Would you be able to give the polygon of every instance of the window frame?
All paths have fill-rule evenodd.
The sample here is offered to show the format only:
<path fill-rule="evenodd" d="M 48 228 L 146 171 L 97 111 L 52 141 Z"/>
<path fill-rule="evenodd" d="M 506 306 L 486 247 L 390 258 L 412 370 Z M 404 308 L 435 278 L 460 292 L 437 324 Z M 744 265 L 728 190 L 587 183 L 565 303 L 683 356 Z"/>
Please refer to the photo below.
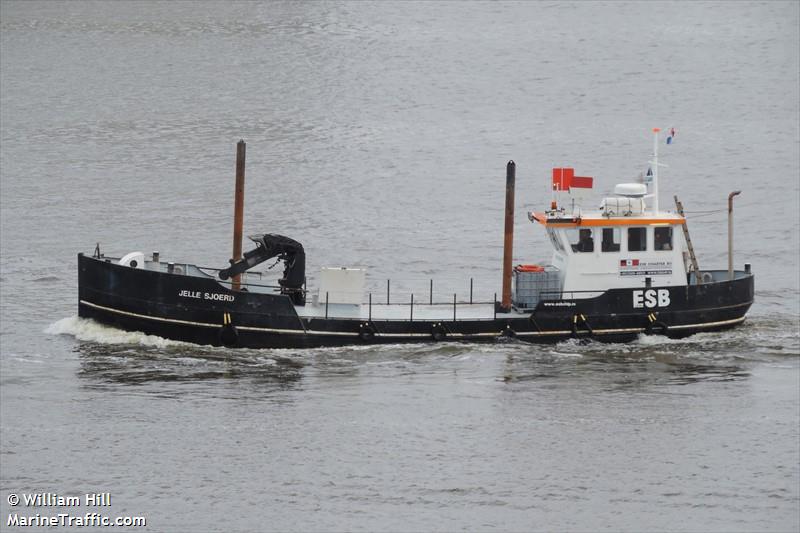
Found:
<path fill-rule="evenodd" d="M 626 234 L 626 250 L 629 252 L 648 252 L 648 233 L 650 233 L 647 226 L 628 226 Z M 643 233 L 643 239 L 641 236 L 637 241 L 642 247 L 638 249 L 632 249 L 631 246 L 632 241 L 631 236 L 631 230 L 641 230 Z"/>
<path fill-rule="evenodd" d="M 673 226 L 669 225 L 663 226 L 657 226 L 653 228 L 653 250 L 659 252 L 666 252 L 674 250 L 674 233 Z M 656 247 L 656 232 L 659 232 L 659 230 L 668 230 L 669 239 L 667 242 L 669 245 L 669 249 L 659 248 Z"/>
<path fill-rule="evenodd" d="M 600 228 L 601 238 L 600 249 L 601 253 L 619 253 L 622 249 L 622 239 L 623 233 L 619 227 L 615 227 L 604 227 Z M 611 231 L 611 243 L 612 249 L 608 250 L 604 249 L 606 231 Z M 618 238 L 616 242 L 614 241 L 615 233 Z M 612 248 L 616 245 L 616 249 Z"/>
<path fill-rule="evenodd" d="M 581 254 L 594 253 L 597 249 L 595 242 L 596 233 L 592 227 L 576 227 L 574 228 L 569 228 L 566 232 L 567 242 L 568 242 L 570 251 L 575 254 Z M 592 245 L 592 249 L 587 251 L 579 250 L 575 248 L 580 242 L 580 233 L 587 230 L 589 233 Z M 574 244 L 570 239 L 571 235 L 576 235 L 577 239 Z"/>

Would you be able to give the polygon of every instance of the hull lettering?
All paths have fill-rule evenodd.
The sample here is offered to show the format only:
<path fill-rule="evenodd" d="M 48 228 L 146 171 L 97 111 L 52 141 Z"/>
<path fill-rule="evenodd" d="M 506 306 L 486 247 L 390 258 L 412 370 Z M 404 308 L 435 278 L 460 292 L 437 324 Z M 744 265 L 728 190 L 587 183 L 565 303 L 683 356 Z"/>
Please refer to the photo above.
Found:
<path fill-rule="evenodd" d="M 177 293 L 179 297 L 201 299 L 213 301 L 232 302 L 236 299 L 234 295 L 219 293 L 210 293 L 206 292 L 202 293 L 199 291 L 181 290 Z"/>
<path fill-rule="evenodd" d="M 668 289 L 651 289 L 647 290 L 633 290 L 633 308 L 645 308 L 668 307 L 671 303 Z"/>

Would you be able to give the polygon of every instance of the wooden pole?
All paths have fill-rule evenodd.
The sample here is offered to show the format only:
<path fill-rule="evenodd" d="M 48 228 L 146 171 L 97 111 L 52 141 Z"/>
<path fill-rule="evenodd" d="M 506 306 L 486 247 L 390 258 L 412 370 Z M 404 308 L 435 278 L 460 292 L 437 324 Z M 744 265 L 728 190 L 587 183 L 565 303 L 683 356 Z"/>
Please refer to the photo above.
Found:
<path fill-rule="evenodd" d="M 505 213 L 504 251 L 503 266 L 502 295 L 501 307 L 505 312 L 509 311 L 511 307 L 511 287 L 513 248 L 514 212 L 515 182 L 515 165 L 514 161 L 509 161 L 507 166 Z"/>
<path fill-rule="evenodd" d="M 233 244 L 232 263 L 242 259 L 242 244 L 243 222 L 244 198 L 245 172 L 245 165 L 246 143 L 241 139 L 237 144 L 236 169 L 235 202 Z M 240 273 L 232 277 L 232 290 L 240 290 Z"/>

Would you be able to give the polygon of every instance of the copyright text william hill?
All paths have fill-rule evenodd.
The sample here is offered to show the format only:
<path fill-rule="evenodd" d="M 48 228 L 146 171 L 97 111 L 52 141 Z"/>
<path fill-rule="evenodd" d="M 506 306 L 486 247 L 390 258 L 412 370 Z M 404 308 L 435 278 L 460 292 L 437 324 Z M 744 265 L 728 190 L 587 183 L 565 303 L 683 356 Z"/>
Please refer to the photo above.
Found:
<path fill-rule="evenodd" d="M 64 496 L 56 493 L 44 492 L 42 493 L 13 493 L 8 495 L 7 502 L 12 507 L 22 507 L 29 508 L 24 512 L 10 512 L 5 525 L 9 527 L 51 526 L 56 527 L 112 527 L 116 526 L 129 527 L 143 527 L 147 525 L 145 516 L 107 516 L 96 511 L 78 513 L 76 508 L 101 508 L 108 511 L 112 504 L 111 493 L 106 492 L 96 493 L 87 493 L 81 496 Z M 30 514 L 34 508 L 43 508 L 42 511 Z"/>

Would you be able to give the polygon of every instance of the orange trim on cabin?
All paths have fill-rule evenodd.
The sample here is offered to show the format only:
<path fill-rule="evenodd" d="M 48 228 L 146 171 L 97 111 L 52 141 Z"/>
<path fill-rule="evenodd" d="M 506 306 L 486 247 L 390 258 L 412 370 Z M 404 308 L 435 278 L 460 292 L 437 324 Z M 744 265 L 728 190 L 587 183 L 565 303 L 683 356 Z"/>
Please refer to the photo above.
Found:
<path fill-rule="evenodd" d="M 549 222 L 547 216 L 543 213 L 535 212 L 532 217 L 541 224 L 547 227 L 561 228 L 576 227 L 624 226 L 657 225 L 680 225 L 685 224 L 685 218 L 637 218 L 625 217 L 578 219 L 574 222 Z"/>

